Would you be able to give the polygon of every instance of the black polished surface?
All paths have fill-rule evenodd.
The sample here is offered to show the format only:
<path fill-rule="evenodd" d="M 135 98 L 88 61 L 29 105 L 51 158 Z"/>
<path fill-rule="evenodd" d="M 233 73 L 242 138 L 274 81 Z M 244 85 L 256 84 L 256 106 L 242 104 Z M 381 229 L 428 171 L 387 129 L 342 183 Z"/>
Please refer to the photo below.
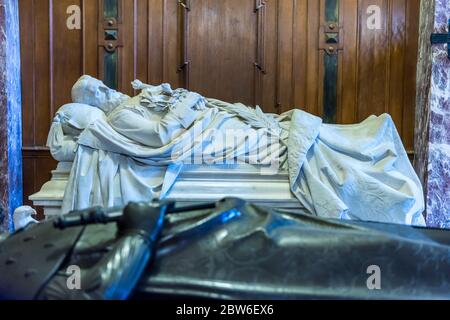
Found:
<path fill-rule="evenodd" d="M 87 226 L 76 245 L 53 278 L 62 277 L 58 283 L 64 283 L 65 275 L 61 272 L 71 265 L 77 265 L 86 270 L 101 269 L 107 261 L 119 261 L 109 279 L 114 283 L 119 279 L 125 279 L 124 270 L 146 269 L 135 288 L 131 299 L 187 297 L 214 299 L 424 299 L 450 299 L 450 231 L 418 228 L 396 225 L 359 222 L 349 222 L 325 219 L 255 206 L 236 199 L 229 199 L 218 203 L 214 209 L 209 208 L 166 215 L 156 254 L 147 263 L 142 251 L 124 250 L 124 246 L 143 249 L 143 242 L 135 243 L 131 240 L 119 232 L 115 223 Z M 13 257 L 19 238 L 13 237 L 0 244 L 0 264 L 7 257 Z M 59 239 L 73 227 L 64 231 L 48 228 L 49 223 L 27 230 L 23 235 L 32 234 L 40 228 L 48 233 L 45 239 Z M 370 290 L 367 284 L 374 266 L 380 269 L 380 290 Z M 44 251 L 35 241 L 28 245 L 36 256 L 42 256 Z M 85 298 L 112 298 L 106 295 Z M 2 270 L 0 277 L 5 282 L 5 274 Z M 120 259 L 106 259 L 119 255 Z M 45 257 L 52 256 L 48 251 Z"/>

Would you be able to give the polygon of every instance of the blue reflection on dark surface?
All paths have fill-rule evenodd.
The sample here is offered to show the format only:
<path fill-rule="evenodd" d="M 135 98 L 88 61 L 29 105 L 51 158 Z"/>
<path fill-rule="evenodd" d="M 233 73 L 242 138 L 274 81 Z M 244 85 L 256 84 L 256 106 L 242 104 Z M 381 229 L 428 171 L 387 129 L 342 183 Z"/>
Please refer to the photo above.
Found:
<path fill-rule="evenodd" d="M 232 210 L 225 212 L 222 214 L 221 219 L 222 223 L 227 223 L 233 219 L 242 215 L 240 211 L 236 209 L 232 209 Z"/>

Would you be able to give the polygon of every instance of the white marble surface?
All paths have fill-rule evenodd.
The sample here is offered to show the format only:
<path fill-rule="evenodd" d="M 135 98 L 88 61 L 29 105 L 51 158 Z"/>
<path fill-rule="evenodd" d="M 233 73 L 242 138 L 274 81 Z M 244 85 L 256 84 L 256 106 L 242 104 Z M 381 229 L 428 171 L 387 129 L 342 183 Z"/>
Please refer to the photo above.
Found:
<path fill-rule="evenodd" d="M 250 165 L 230 166 L 192 166 L 185 166 L 185 168 L 167 195 L 167 200 L 175 200 L 182 205 L 187 205 L 195 203 L 202 203 L 220 200 L 225 197 L 238 197 L 261 205 L 306 212 L 299 202 L 290 191 L 289 176 L 287 172 L 281 172 L 277 175 L 265 176 L 260 174 L 260 169 Z M 47 218 L 60 215 L 62 203 L 72 164 L 68 162 L 58 163 L 57 169 L 52 172 L 52 179 L 44 185 L 40 191 L 29 198 L 34 205 L 44 207 L 44 212 Z"/>

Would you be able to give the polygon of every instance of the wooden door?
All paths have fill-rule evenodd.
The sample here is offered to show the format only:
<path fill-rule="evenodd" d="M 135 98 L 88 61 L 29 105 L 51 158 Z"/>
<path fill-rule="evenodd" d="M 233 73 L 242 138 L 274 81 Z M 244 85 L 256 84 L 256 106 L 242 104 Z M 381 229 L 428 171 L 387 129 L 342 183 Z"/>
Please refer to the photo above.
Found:
<path fill-rule="evenodd" d="M 22 63 L 24 148 L 24 198 L 39 190 L 43 183 L 50 178 L 50 170 L 56 166 L 44 145 L 53 115 L 61 105 L 70 101 L 70 88 L 80 75 L 87 74 L 104 79 L 109 85 L 129 94 L 134 94 L 130 82 L 136 78 L 152 84 L 168 82 L 174 87 L 186 87 L 209 97 L 261 106 L 267 111 L 280 113 L 293 108 L 299 108 L 323 117 L 327 122 L 356 123 L 373 114 L 388 113 L 392 115 L 407 149 L 413 150 L 413 137 L 419 10 L 419 0 L 141 0 L 20 0 Z M 80 28 L 68 28 L 67 23 L 79 7 L 81 16 Z"/>
<path fill-rule="evenodd" d="M 190 10 L 184 14 L 188 20 L 185 26 L 185 37 L 187 69 L 185 70 L 187 87 L 204 95 L 232 102 L 240 102 L 251 105 L 264 104 L 267 110 L 275 112 L 276 104 L 274 91 L 275 87 L 276 67 L 276 1 L 268 2 L 264 5 L 253 0 L 240 0 L 218 1 L 213 0 L 199 1 L 190 0 Z M 271 72 L 267 73 L 268 68 Z"/>

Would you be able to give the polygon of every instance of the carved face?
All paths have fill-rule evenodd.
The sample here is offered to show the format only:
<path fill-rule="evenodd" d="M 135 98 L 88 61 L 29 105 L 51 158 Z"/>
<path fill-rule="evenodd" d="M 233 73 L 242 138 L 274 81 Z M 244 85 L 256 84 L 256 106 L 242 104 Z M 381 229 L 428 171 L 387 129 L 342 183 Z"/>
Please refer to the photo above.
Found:
<path fill-rule="evenodd" d="M 107 87 L 103 82 L 99 80 L 89 76 L 85 75 L 80 78 L 75 84 L 72 89 L 72 98 L 73 102 L 85 104 L 93 106 L 99 108 L 107 113 L 120 103 L 123 95 L 116 91 Z"/>

